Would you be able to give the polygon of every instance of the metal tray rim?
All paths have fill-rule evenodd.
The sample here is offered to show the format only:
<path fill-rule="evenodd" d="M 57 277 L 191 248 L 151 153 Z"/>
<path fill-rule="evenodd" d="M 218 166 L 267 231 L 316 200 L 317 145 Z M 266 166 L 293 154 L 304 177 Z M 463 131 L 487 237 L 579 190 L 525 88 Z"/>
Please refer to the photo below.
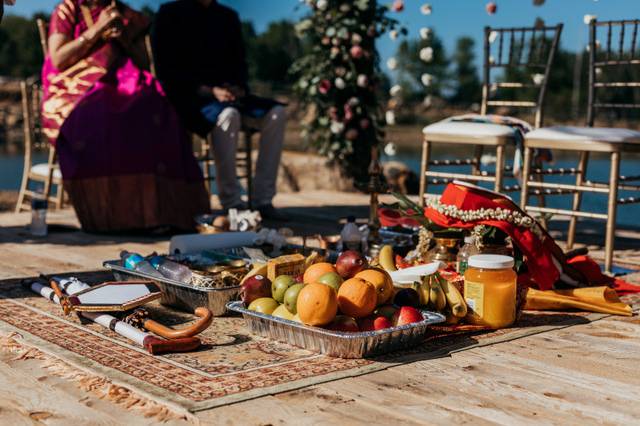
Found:
<path fill-rule="evenodd" d="M 204 292 L 216 292 L 227 291 L 233 289 L 239 289 L 240 285 L 220 288 L 211 288 L 199 287 L 187 284 L 177 281 L 165 278 L 154 277 L 150 275 L 122 267 L 119 260 L 109 260 L 103 262 L 103 267 L 120 272 L 156 281 L 164 282 L 164 283 L 185 288 L 192 290 Z"/>
<path fill-rule="evenodd" d="M 444 315 L 431 311 L 421 310 L 424 320 L 419 322 L 384 329 L 375 331 L 355 332 L 343 332 L 308 326 L 297 322 L 249 310 L 244 307 L 242 301 L 231 301 L 226 304 L 227 310 L 263 319 L 272 322 L 279 323 L 299 329 L 308 330 L 317 334 L 340 338 L 346 340 L 352 340 L 372 337 L 396 333 L 415 328 L 444 322 L 446 319 Z"/>

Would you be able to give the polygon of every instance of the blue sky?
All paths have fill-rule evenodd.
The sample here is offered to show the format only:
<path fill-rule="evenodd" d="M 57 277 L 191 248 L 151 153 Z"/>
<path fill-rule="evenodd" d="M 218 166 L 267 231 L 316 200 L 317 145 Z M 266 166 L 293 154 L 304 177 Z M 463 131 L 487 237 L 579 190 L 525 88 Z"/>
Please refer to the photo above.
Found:
<path fill-rule="evenodd" d="M 420 15 L 419 8 L 426 1 L 420 0 L 405 0 L 405 11 L 395 16 L 409 28 L 411 37 L 418 37 L 419 28 L 425 26 L 432 27 L 443 40 L 447 51 L 451 52 L 458 37 L 467 35 L 476 39 L 478 58 L 481 54 L 483 26 L 530 26 L 537 17 L 541 17 L 547 24 L 552 25 L 561 22 L 565 24 L 561 43 L 566 49 L 575 50 L 587 42 L 587 29 L 583 22 L 584 14 L 597 15 L 598 19 L 603 20 L 629 18 L 640 18 L 640 0 L 547 0 L 543 6 L 537 7 L 533 6 L 533 0 L 494 0 L 498 6 L 498 12 L 490 17 L 485 11 L 485 6 L 488 0 L 428 0 L 434 9 L 431 16 Z M 220 2 L 230 6 L 237 10 L 243 20 L 252 21 L 258 33 L 263 31 L 271 21 L 285 19 L 296 21 L 307 11 L 303 4 L 296 10 L 299 4 L 299 0 L 220 0 Z M 28 15 L 37 10 L 51 10 L 59 0 L 17 0 L 17 6 L 9 7 L 7 12 Z M 394 54 L 397 43 L 386 37 L 378 44 L 384 61 Z M 145 4 L 158 5 L 166 1 L 152 0 L 128 0 L 129 4 L 137 8 Z"/>

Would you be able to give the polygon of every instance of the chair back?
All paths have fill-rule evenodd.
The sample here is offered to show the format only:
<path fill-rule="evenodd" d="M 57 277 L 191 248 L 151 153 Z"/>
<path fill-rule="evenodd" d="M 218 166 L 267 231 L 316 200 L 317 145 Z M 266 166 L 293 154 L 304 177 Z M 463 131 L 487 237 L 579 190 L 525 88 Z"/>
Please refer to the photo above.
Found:
<path fill-rule="evenodd" d="M 38 29 L 41 46 L 44 56 L 48 55 L 48 25 L 43 19 L 37 18 L 36 23 Z"/>
<path fill-rule="evenodd" d="M 497 28 L 485 27 L 483 79 L 483 93 L 481 109 L 481 114 L 487 114 L 490 108 L 500 107 L 523 108 L 532 110 L 534 114 L 534 127 L 541 127 L 543 123 L 543 108 L 550 72 L 555 55 L 557 51 L 562 30 L 564 24 L 560 24 L 551 27 L 541 26 L 518 28 Z M 503 73 L 492 73 L 493 70 L 501 70 Z M 494 82 L 491 77 L 498 77 Z M 528 100 L 522 100 L 524 96 Z"/>
<path fill-rule="evenodd" d="M 636 101 L 637 95 L 633 90 L 640 88 L 640 48 L 638 40 L 639 19 L 610 21 L 598 21 L 594 18 L 589 24 L 589 83 L 587 121 L 587 126 L 593 126 L 598 112 L 605 110 L 611 111 L 634 110 L 640 109 L 640 101 Z"/>

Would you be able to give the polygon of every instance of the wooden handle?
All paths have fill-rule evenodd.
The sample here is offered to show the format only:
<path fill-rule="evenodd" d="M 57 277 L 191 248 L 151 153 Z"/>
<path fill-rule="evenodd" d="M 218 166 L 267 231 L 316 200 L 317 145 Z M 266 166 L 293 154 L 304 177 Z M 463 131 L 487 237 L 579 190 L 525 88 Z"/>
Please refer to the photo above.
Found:
<path fill-rule="evenodd" d="M 149 319 L 144 322 L 144 328 L 158 335 L 167 339 L 178 339 L 195 336 L 203 331 L 210 326 L 213 318 L 211 311 L 207 308 L 203 307 L 197 307 L 194 314 L 200 319 L 193 324 L 185 328 L 176 330 Z"/>
<path fill-rule="evenodd" d="M 143 345 L 148 352 L 153 355 L 158 355 L 166 353 L 177 353 L 193 351 L 200 346 L 200 339 L 194 337 L 171 340 L 165 340 L 149 335 L 144 340 Z"/>

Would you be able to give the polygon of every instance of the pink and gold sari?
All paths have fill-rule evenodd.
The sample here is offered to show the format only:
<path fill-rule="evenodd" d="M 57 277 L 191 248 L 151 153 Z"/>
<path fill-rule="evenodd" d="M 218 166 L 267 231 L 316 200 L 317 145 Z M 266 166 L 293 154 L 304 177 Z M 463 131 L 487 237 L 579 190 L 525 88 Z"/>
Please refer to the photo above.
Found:
<path fill-rule="evenodd" d="M 118 231 L 169 226 L 181 229 L 192 229 L 194 215 L 209 211 L 208 196 L 204 187 L 201 171 L 193 155 L 188 137 L 156 80 L 146 71 L 139 69 L 116 42 L 99 42 L 88 56 L 63 71 L 57 70 L 47 56 L 43 70 L 43 130 L 57 150 L 64 183 L 84 230 L 96 232 Z M 97 20 L 102 7 L 91 9 L 89 18 L 80 11 L 85 0 L 65 0 L 56 7 L 50 22 L 49 34 L 62 33 L 73 39 L 78 37 Z M 141 36 L 150 24 L 144 16 L 123 4 L 118 4 L 127 30 Z"/>

